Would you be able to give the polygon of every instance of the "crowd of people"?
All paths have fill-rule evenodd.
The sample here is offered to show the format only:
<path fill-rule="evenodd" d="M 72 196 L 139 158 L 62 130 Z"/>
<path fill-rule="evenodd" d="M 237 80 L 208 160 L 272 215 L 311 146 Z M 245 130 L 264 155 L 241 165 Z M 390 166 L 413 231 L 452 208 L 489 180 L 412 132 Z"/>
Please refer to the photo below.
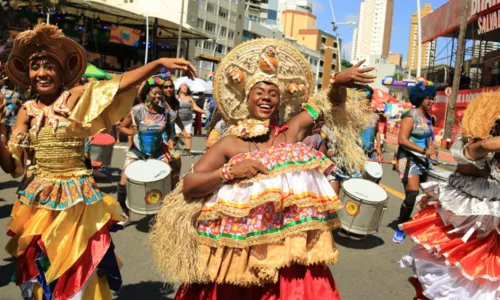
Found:
<path fill-rule="evenodd" d="M 21 179 L 8 228 L 10 239 L 6 248 L 15 260 L 17 271 L 14 279 L 24 299 L 112 299 L 111 290 L 118 291 L 121 285 L 120 260 L 115 256 L 111 233 L 130 223 L 125 172 L 132 163 L 146 159 L 160 160 L 170 166 L 172 191 L 167 194 L 155 218 L 149 236 L 154 263 L 167 282 L 181 282 L 175 299 L 341 299 L 329 266 L 340 259 L 332 231 L 342 226 L 337 213 L 345 208 L 339 197 L 345 180 L 363 177 L 366 162 L 381 162 L 383 154 L 379 126 L 383 114 L 372 101 L 373 68 L 361 68 L 363 61 L 348 69 L 332 75 L 329 87 L 315 93 L 313 75 L 307 61 L 295 48 L 279 40 L 267 39 L 252 40 L 236 47 L 221 61 L 214 78 L 214 97 L 204 109 L 197 104 L 186 83 L 175 88 L 173 77 L 158 75 L 160 69 L 179 70 L 191 78 L 197 77 L 192 64 L 181 58 L 162 58 L 109 80 L 82 81 L 87 59 L 85 50 L 73 40 L 66 38 L 56 26 L 41 24 L 18 35 L 12 45 L 5 48 L 8 58 L 3 65 L 0 116 L 0 168 Z M 463 123 L 464 136 L 455 142 L 452 151 L 459 166 L 446 183 L 427 181 L 427 173 L 437 161 L 439 152 L 433 142 L 433 126 L 429 113 L 437 90 L 433 83 L 422 78 L 410 92 L 410 101 L 416 107 L 403 115 L 394 167 L 399 173 L 406 193 L 398 220 L 399 229 L 394 236 L 394 243 L 403 243 L 406 234 L 418 244 L 401 261 L 401 266 L 412 266 L 415 274 L 410 279 L 417 292 L 416 299 L 498 299 L 500 263 L 500 208 L 496 192 L 500 181 L 497 164 L 500 147 L 500 107 L 497 93 L 484 94 L 470 104 L 465 113 Z M 115 199 L 101 192 L 94 180 L 86 146 L 89 138 L 120 123 L 119 132 L 131 138 Z M 181 178 L 181 156 L 175 151 L 175 144 L 182 144 L 187 155 L 191 155 L 193 123 L 200 127 L 201 114 L 206 114 L 207 147 L 200 160 Z M 362 240 L 362 236 L 341 227 L 340 237 Z M 418 202 L 421 209 L 411 220 L 411 215 Z M 419 198 L 420 187 L 426 193 Z"/>

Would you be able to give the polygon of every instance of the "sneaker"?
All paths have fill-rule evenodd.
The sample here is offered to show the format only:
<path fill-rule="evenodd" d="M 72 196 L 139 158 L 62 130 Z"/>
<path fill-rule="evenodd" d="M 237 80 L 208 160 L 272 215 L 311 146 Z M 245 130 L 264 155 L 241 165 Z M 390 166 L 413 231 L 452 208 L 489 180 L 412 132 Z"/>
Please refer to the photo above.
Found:
<path fill-rule="evenodd" d="M 404 242 L 405 236 L 404 232 L 400 230 L 397 230 L 394 235 L 393 240 L 394 243 L 400 244 Z"/>
<path fill-rule="evenodd" d="M 125 214 L 122 214 L 122 217 L 126 219 L 123 221 L 118 222 L 118 225 L 122 226 L 124 228 L 130 224 L 131 222 L 130 216 Z"/>

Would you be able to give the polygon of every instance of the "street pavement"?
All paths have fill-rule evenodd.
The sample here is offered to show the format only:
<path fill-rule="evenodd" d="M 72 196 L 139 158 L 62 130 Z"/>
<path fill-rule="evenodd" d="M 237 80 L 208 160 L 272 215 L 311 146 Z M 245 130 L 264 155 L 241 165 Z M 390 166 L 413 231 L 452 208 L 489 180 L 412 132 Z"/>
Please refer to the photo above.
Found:
<path fill-rule="evenodd" d="M 392 165 L 384 165 L 384 176 L 381 183 L 389 192 L 388 209 L 383 218 L 379 232 L 361 241 L 344 240 L 335 233 L 335 239 L 340 252 L 340 261 L 332 269 L 342 299 L 355 300 L 368 299 L 372 300 L 393 299 L 397 300 L 412 299 L 414 295 L 414 290 L 406 279 L 412 274 L 409 269 L 400 269 L 398 262 L 401 257 L 407 253 L 413 244 L 410 240 L 406 240 L 404 244 L 398 246 L 391 241 L 394 231 L 394 221 L 397 217 L 403 194 L 402 186 L 397 175 L 392 169 Z M 147 235 L 150 219 L 139 215 L 132 215 L 132 224 L 121 231 L 112 234 L 117 254 L 123 263 L 122 269 L 123 285 L 121 290 L 115 299 L 172 299 L 178 286 L 170 287 L 165 285 L 153 265 L 150 251 L 147 245 Z M 12 208 L 18 181 L 0 171 L 0 227 L 5 233 L 10 212 Z M 19 289 L 11 280 L 14 269 L 13 261 L 5 251 L 0 251 L 0 300 L 21 299 Z M 126 147 L 123 143 L 115 146 L 111 170 L 112 174 L 108 181 L 99 181 L 99 185 L 103 192 L 116 196 L 116 184 L 120 177 L 120 169 L 124 162 Z M 185 174 L 193 163 L 200 159 L 200 153 L 193 158 L 187 157 L 182 157 L 183 169 L 181 173 Z M 204 150 L 204 138 L 195 136 L 193 150 Z M 390 145 L 384 159 L 390 161 L 394 147 Z M 6 234 L 0 234 L 0 245 L 5 245 L 8 240 Z"/>

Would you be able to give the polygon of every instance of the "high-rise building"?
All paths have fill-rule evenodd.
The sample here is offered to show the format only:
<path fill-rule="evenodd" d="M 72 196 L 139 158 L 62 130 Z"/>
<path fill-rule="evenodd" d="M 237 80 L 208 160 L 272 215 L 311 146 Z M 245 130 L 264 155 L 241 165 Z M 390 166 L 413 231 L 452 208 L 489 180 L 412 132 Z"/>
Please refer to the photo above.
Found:
<path fill-rule="evenodd" d="M 392 64 L 396 65 L 400 67 L 402 67 L 402 63 L 403 55 L 398 53 L 389 53 L 388 59 L 390 64 Z"/>
<path fill-rule="evenodd" d="M 320 72 L 319 70 L 318 76 L 320 80 L 317 83 L 317 88 L 328 87 L 331 74 L 340 70 L 340 64 L 338 63 L 340 55 L 339 50 L 341 45 L 338 45 L 339 40 L 334 36 L 324 31 L 317 29 L 316 24 L 316 16 L 308 12 L 293 10 L 284 10 L 280 19 L 280 20 L 283 25 L 283 32 L 286 38 L 295 40 L 297 44 L 305 46 L 316 51 L 320 51 L 322 58 L 319 62 Z"/>
<path fill-rule="evenodd" d="M 313 1 L 311 0 L 279 0 L 278 13 L 278 21 L 279 21 L 283 13 L 283 11 L 287 10 L 291 10 L 304 12 L 309 13 L 313 13 Z"/>
<path fill-rule="evenodd" d="M 250 20 L 257 21 L 263 23 L 272 24 L 277 24 L 279 19 L 279 15 L 278 11 L 279 7 L 279 0 L 239 0 L 241 1 L 245 1 L 245 15 L 249 17 Z"/>
<path fill-rule="evenodd" d="M 490 52 L 495 51 L 499 49 L 499 43 L 497 42 L 479 41 L 475 40 L 473 46 L 473 57 L 481 57 Z"/>
<path fill-rule="evenodd" d="M 411 23 L 409 40 L 408 49 L 407 64 L 408 68 L 413 69 L 417 69 L 418 65 L 418 17 L 417 13 L 414 13 L 411 18 Z M 432 43 L 436 43 L 435 41 L 422 44 L 422 52 L 421 67 L 423 68 L 428 66 L 431 58 L 431 52 L 434 47 Z M 424 4 L 420 11 L 421 15 L 421 19 L 428 15 L 432 12 L 432 4 Z"/>
<path fill-rule="evenodd" d="M 357 52 L 358 32 L 358 28 L 354 28 L 353 32 L 353 36 L 351 44 L 351 61 L 354 61 L 357 56 Z"/>
<path fill-rule="evenodd" d="M 185 1 L 189 6 L 188 11 L 192 8 L 198 15 L 192 17 L 197 19 L 195 25 L 198 29 L 206 34 L 211 39 L 199 40 L 194 40 L 195 47 L 190 47 L 188 56 L 190 60 L 196 62 L 196 66 L 200 77 L 204 77 L 209 73 L 215 71 L 218 61 L 226 55 L 229 51 L 242 42 L 243 36 L 243 29 L 245 9 L 245 4 L 243 0 L 218 1 L 200 0 L 194 1 Z"/>
<path fill-rule="evenodd" d="M 360 5 L 360 11 L 356 43 L 356 48 L 353 52 L 352 61 L 356 62 L 362 59 L 366 59 L 373 55 L 379 55 L 387 57 L 389 53 L 392 27 L 392 22 L 394 7 L 394 0 L 364 0 Z"/>

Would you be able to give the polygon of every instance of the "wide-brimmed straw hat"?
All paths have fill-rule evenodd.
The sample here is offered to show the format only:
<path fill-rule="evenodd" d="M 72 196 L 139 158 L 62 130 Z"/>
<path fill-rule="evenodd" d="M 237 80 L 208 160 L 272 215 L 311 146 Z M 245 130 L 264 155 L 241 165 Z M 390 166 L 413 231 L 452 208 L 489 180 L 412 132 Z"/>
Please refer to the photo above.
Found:
<path fill-rule="evenodd" d="M 71 39 L 64 36 L 62 32 L 57 26 L 45 24 L 39 24 L 32 30 L 28 30 L 21 33 L 17 36 L 6 66 L 6 72 L 11 80 L 15 82 L 20 86 L 25 88 L 30 86 L 29 69 L 29 61 L 38 57 L 50 57 L 55 59 L 60 65 L 62 69 L 63 79 L 62 77 L 64 87 L 71 87 L 82 77 L 85 71 L 87 63 L 87 59 L 85 51 L 80 45 Z"/>
<path fill-rule="evenodd" d="M 280 103 L 279 110 L 281 122 L 292 115 L 294 110 L 300 109 L 300 105 L 308 100 L 314 91 L 314 82 L 312 70 L 307 60 L 297 49 L 283 41 L 272 39 L 257 39 L 241 44 L 228 53 L 222 61 L 217 70 L 214 83 L 214 96 L 223 118 L 232 123 L 246 119 L 249 115 L 247 103 L 247 97 L 253 87 L 259 82 L 268 82 L 276 85 L 280 91 Z"/>

